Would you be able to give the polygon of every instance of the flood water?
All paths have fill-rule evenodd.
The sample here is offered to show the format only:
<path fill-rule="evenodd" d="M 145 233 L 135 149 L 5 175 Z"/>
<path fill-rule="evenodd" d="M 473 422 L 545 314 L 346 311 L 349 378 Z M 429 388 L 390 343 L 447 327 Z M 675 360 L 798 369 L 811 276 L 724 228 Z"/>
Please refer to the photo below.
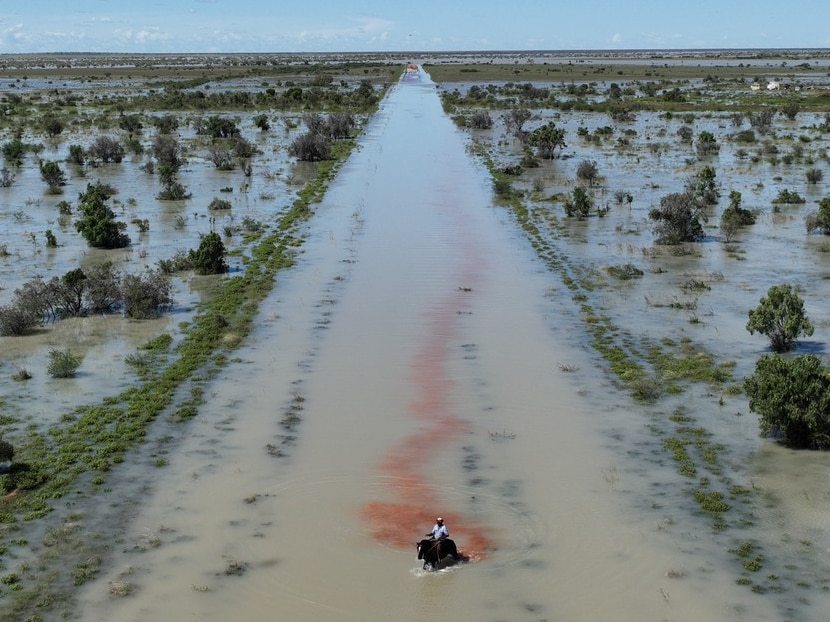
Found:
<path fill-rule="evenodd" d="M 712 536 L 707 521 L 671 507 L 673 496 L 663 491 L 660 505 L 640 506 L 654 481 L 609 441 L 609 429 L 642 429 L 642 419 L 627 416 L 628 401 L 592 371 L 590 355 L 574 336 L 580 321 L 565 290 L 540 264 L 505 212 L 493 204 L 489 176 L 468 155 L 463 137 L 442 110 L 435 86 L 424 72 L 393 87 L 319 207 L 297 268 L 280 276 L 248 344 L 206 391 L 206 402 L 184 440 L 118 528 L 106 573 L 81 592 L 82 620 L 179 620 L 414 621 L 436 616 L 459 620 L 607 620 L 624 621 L 780 620 L 779 611 L 735 581 L 724 545 Z M 430 529 L 439 514 L 471 563 L 441 572 L 424 572 L 413 543 Z M 124 598 L 111 595 L 120 585 L 131 590 Z M 125 469 L 117 478 L 140 478 Z M 300 419 L 288 427 L 287 414 Z"/>

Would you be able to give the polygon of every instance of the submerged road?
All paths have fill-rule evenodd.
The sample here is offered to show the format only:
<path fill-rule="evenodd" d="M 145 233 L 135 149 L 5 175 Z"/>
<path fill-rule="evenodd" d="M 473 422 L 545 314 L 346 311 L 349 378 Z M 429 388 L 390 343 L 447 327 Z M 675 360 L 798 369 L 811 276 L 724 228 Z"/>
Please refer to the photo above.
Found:
<path fill-rule="evenodd" d="M 180 620 L 279 619 L 321 622 L 417 621 L 434 616 L 459 620 L 766 620 L 715 567 L 677 582 L 667 572 L 683 566 L 672 535 L 642 521 L 616 496 L 614 456 L 605 448 L 579 383 L 592 383 L 558 371 L 564 361 L 589 371 L 591 363 L 566 335 L 578 323 L 566 294 L 537 263 L 527 243 L 492 199 L 489 175 L 467 154 L 465 139 L 442 110 L 435 86 L 423 70 L 393 86 L 313 217 L 297 268 L 279 277 L 250 341 L 210 387 L 209 397 L 180 452 L 159 473 L 155 488 L 126 531 L 110 572 L 83 592 L 83 620 Z M 447 572 L 424 573 L 413 547 L 440 513 L 446 520 L 452 536 L 474 562 Z M 112 585 L 131 585 L 128 597 L 110 598 Z"/>

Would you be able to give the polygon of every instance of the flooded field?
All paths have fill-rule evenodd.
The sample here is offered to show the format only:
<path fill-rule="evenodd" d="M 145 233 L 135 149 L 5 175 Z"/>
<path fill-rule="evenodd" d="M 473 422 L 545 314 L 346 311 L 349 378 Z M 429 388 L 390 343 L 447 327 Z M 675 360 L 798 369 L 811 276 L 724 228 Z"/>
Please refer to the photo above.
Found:
<path fill-rule="evenodd" d="M 199 619 L 412 620 L 441 615 L 463 620 L 819 620 L 828 603 L 827 455 L 788 451 L 758 436 L 757 422 L 742 397 L 700 384 L 651 404 L 633 400 L 604 369 L 585 332 L 585 309 L 540 256 L 510 211 L 494 197 L 490 172 L 469 150 L 474 141 L 485 144 L 500 166 L 514 161 L 517 149 L 500 132 L 461 131 L 442 109 L 439 88 L 423 69 L 392 86 L 308 223 L 295 267 L 277 276 L 277 285 L 261 304 L 251 335 L 204 387 L 205 399 L 183 437 L 170 444 L 174 424 L 157 421 L 140 458 L 127 460 L 107 476 L 106 489 L 88 497 L 76 491 L 59 511 L 107 549 L 99 572 L 60 615 L 81 620 Z M 655 247 L 647 212 L 656 197 L 680 189 L 693 168 L 688 155 L 665 146 L 651 152 L 642 144 L 672 141 L 681 121 L 638 114 L 628 145 L 578 143 L 580 126 L 592 133 L 607 122 L 600 116 L 577 112 L 555 117 L 568 131 L 569 150 L 516 183 L 540 194 L 569 190 L 579 160 L 596 157 L 604 177 L 596 196 L 611 206 L 615 189 L 632 193 L 631 205 L 613 205 L 604 218 L 558 222 L 546 233 L 578 275 L 594 284 L 586 299 L 626 334 L 656 341 L 687 336 L 733 364 L 736 379 L 750 372 L 765 343 L 745 330 L 746 313 L 770 285 L 782 279 L 802 285 L 817 334 L 802 347 L 823 353 L 825 262 L 820 240 L 806 236 L 801 216 L 811 205 L 779 213 L 768 207 L 780 188 L 803 188 L 803 170 L 740 159 L 726 146 L 718 157 L 718 178 L 762 210 L 758 225 L 726 249 L 712 224 L 694 252 L 680 256 L 642 250 Z M 91 400 L 131 381 L 121 359 L 140 344 L 191 315 L 200 296 L 182 280 L 176 285 L 181 309 L 148 323 L 90 318 L 60 322 L 23 342 L 3 337 L 4 364 L 41 368 L 49 343 L 84 345 L 93 364 L 68 387 L 37 377 L 2 396 L 42 426 L 69 403 L 66 391 L 80 391 Z M 698 509 L 662 440 L 673 428 L 666 415 L 681 408 L 720 443 L 717 480 L 739 488 L 727 529 L 713 529 L 712 519 Z M 253 175 L 256 191 L 233 195 L 235 210 L 264 221 L 271 198 L 291 193 L 290 166 L 282 150 L 269 145 L 268 175 Z M 415 544 L 441 514 L 469 564 L 427 573 L 416 558 Z M 188 225 L 149 233 L 171 238 L 142 258 L 150 265 L 213 224 L 184 205 L 170 217 L 184 216 Z M 641 266 L 647 278 L 619 284 L 609 277 L 606 267 L 627 262 Z M 15 279 L 21 263 L 9 259 L 49 252 L 21 239 L 5 265 L 7 282 Z M 763 568 L 748 582 L 737 550 L 761 551 Z M 190 185 L 207 201 L 220 173 L 206 171 Z M 727 120 L 714 114 L 697 120 L 695 130 L 721 131 Z M 793 135 L 821 119 L 804 114 L 792 128 Z M 822 137 L 807 147 L 821 167 Z M 693 294 L 682 288 L 691 279 L 709 286 Z M 227 186 L 246 182 L 229 175 Z M 810 191 L 822 197 L 826 183 Z"/>

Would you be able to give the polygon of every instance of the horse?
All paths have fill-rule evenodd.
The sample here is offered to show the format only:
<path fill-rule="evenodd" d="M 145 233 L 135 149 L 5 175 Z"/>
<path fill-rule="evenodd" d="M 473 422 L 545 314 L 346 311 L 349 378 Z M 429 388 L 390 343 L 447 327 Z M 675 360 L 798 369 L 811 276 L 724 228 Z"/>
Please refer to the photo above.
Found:
<path fill-rule="evenodd" d="M 442 538 L 438 539 L 424 539 L 416 544 L 419 560 L 424 559 L 423 570 L 429 566 L 433 569 L 440 568 L 452 565 L 464 558 L 459 554 L 455 542 L 448 538 Z"/>

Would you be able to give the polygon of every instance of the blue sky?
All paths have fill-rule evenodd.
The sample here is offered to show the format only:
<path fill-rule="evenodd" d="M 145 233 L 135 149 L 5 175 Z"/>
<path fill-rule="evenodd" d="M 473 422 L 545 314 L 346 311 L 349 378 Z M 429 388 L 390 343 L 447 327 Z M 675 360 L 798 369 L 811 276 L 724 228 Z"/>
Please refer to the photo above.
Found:
<path fill-rule="evenodd" d="M 590 0 L 427 0 L 404 2 L 397 0 L 129 0 L 101 0 L 2 0 L 0 11 L 0 53 L 61 52 L 313 52 L 400 51 L 645 49 L 830 47 L 830 3 L 826 0 L 638 0 L 597 2 Z"/>

